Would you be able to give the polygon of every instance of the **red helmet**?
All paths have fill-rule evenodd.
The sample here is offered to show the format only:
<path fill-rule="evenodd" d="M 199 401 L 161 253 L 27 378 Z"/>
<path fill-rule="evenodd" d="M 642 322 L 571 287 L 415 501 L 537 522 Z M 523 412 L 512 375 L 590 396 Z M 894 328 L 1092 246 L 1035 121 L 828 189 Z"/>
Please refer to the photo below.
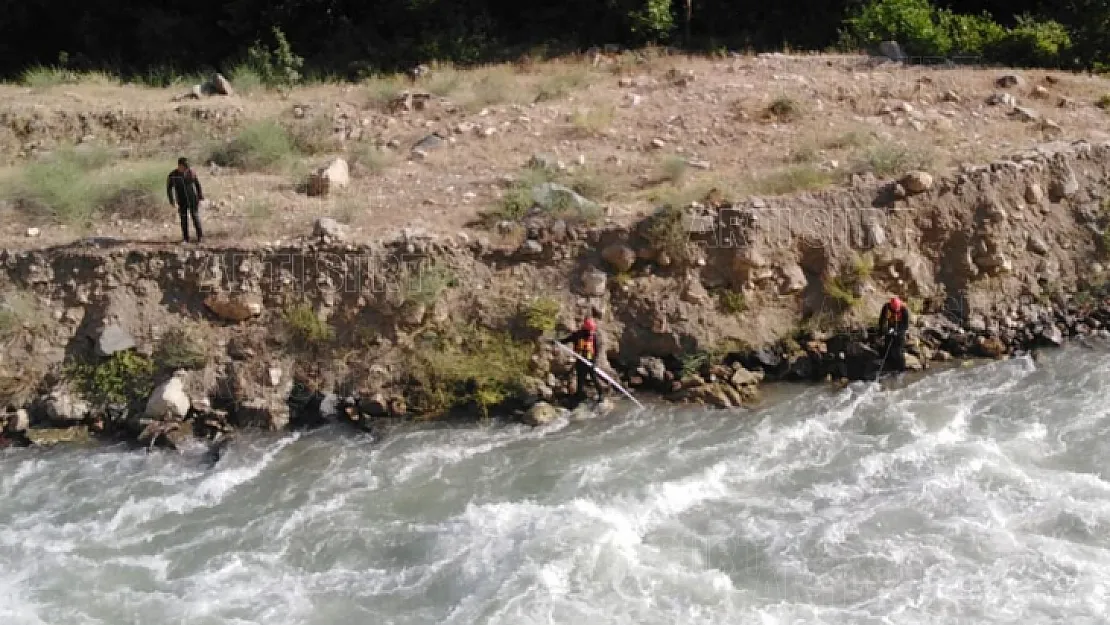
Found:
<path fill-rule="evenodd" d="M 891 309 L 895 311 L 899 311 L 902 307 L 902 302 L 899 297 L 895 296 L 891 298 L 890 303 Z"/>
<path fill-rule="evenodd" d="M 582 327 L 589 332 L 594 332 L 597 330 L 597 326 L 596 321 L 592 318 L 586 318 L 583 323 Z"/>

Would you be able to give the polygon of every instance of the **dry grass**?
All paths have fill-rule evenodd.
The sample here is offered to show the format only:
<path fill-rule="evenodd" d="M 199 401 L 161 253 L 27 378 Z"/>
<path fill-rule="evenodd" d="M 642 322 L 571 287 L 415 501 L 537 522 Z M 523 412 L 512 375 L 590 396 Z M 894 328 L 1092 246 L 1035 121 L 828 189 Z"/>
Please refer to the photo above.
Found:
<path fill-rule="evenodd" d="M 294 193 L 288 176 L 310 152 L 346 153 L 355 176 L 341 197 L 374 209 L 360 236 L 373 237 L 411 224 L 451 234 L 474 222 L 480 210 L 499 204 L 503 177 L 515 178 L 530 154 L 548 153 L 572 166 L 561 182 L 614 208 L 613 219 L 635 219 L 663 203 L 680 204 L 701 199 L 710 187 L 760 194 L 793 192 L 835 183 L 852 170 L 893 177 L 909 169 L 937 169 L 958 162 L 977 162 L 1014 153 L 1044 139 L 1034 126 L 1009 119 L 1004 108 L 984 106 L 1000 69 L 869 68 L 861 58 L 820 56 L 709 59 L 648 50 L 609 55 L 595 68 L 588 59 L 530 60 L 526 63 L 461 69 L 441 64 L 413 84 L 404 76 L 378 76 L 356 85 L 318 84 L 296 88 L 286 97 L 267 91 L 236 99 L 211 98 L 190 106 L 236 113 L 234 125 L 198 119 L 190 129 L 177 121 L 171 135 L 124 137 L 123 146 L 143 154 L 153 145 L 185 146 L 203 136 L 227 148 L 229 140 L 240 137 L 226 162 L 239 163 L 216 177 L 205 172 L 203 155 L 192 153 L 209 198 L 231 200 L 233 210 L 208 212 L 205 224 L 213 232 L 252 241 L 303 234 L 317 215 L 349 213 L 356 220 L 360 211 Z M 18 122 L 52 110 L 95 117 L 125 101 L 127 110 L 146 116 L 136 127 L 164 129 L 163 119 L 180 120 L 169 99 L 182 91 L 181 85 L 163 89 L 118 85 L 91 77 L 55 87 L 56 79 L 37 79 L 38 88 L 0 84 L 0 111 Z M 1054 85 L 1026 72 L 1028 82 L 1045 85 L 1053 98 L 1068 97 L 1076 106 L 1043 108 L 1064 129 L 1063 139 L 1103 140 L 1110 82 L 1101 77 L 1058 73 Z M 325 121 L 302 120 L 282 134 L 273 128 L 278 120 L 287 119 L 291 101 L 326 112 L 342 101 L 360 108 L 364 140 L 340 146 L 332 143 Z M 39 239 L 23 236 L 32 216 L 0 205 L 0 238 L 15 248 L 70 241 L 77 231 L 45 227 Z M 427 159 L 408 162 L 408 148 L 432 131 L 450 131 L 464 121 L 495 132 L 454 134 L 454 141 L 429 152 Z M 111 224 L 112 235 L 177 239 L 173 213 L 164 206 L 162 232 L 129 223 L 144 211 L 119 211 L 124 224 Z M 433 99 L 426 110 L 389 115 L 383 106 L 402 90 L 427 90 L 456 106 Z M 32 166 L 22 158 L 0 184 L 6 197 Z M 16 155 L 25 140 L 0 127 L 0 154 Z M 653 137 L 664 137 L 673 163 L 646 147 Z M 684 168 L 679 158 L 712 162 L 711 172 Z M 684 86 L 674 84 L 670 71 L 694 73 L 695 79 Z M 160 178 L 173 166 L 170 158 L 155 164 Z M 881 112 L 910 104 L 915 114 Z M 61 206 L 84 193 L 59 194 Z M 625 108 L 630 93 L 642 96 L 638 105 Z M 620 86 L 623 75 L 647 86 Z M 113 131 L 98 127 L 93 134 L 114 139 Z M 584 155 L 589 168 L 573 167 L 578 155 Z M 959 102 L 943 101 L 948 90 L 958 93 Z M 121 175 L 133 162 L 107 168 Z M 370 148 L 394 141 L 394 148 Z"/>

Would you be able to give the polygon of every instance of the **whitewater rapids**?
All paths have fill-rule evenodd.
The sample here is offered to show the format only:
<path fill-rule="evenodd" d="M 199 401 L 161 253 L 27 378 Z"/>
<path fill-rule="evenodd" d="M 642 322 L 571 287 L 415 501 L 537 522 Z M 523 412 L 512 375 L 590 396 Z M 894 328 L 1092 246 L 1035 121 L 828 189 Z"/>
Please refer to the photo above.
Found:
<path fill-rule="evenodd" d="M 9 450 L 0 452 L 0 623 L 7 625 L 613 624 L 928 623 L 1110 623 L 1110 401 L 1110 354 L 1088 349 L 1047 354 L 1038 364 L 1026 358 L 937 373 L 885 389 L 861 382 L 843 389 L 779 387 L 757 411 L 717 411 L 659 406 L 640 411 L 627 407 L 594 421 L 528 426 L 410 428 L 392 432 L 378 444 L 337 431 L 250 438 L 231 446 L 213 467 L 198 456 L 105 449 Z"/>

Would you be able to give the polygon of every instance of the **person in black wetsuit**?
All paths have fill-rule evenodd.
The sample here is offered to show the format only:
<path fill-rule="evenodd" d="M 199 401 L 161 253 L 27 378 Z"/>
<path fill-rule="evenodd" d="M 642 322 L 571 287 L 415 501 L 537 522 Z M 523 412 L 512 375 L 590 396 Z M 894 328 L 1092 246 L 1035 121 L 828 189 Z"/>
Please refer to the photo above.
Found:
<path fill-rule="evenodd" d="M 558 341 L 565 344 L 573 344 L 574 351 L 580 356 L 593 364 L 594 368 L 576 359 L 575 365 L 576 381 L 576 391 L 575 398 L 579 403 L 587 398 L 586 386 L 591 383 L 596 390 L 599 402 L 606 393 L 600 381 L 595 368 L 603 348 L 596 321 L 591 317 L 587 317 L 579 330 Z"/>
<path fill-rule="evenodd" d="M 196 242 L 200 243 L 203 235 L 199 215 L 199 204 L 204 198 L 200 183 L 185 157 L 180 157 L 178 161 L 178 166 L 168 175 L 166 189 L 170 204 L 177 207 L 179 213 L 181 229 L 184 242 L 189 243 L 188 223 L 190 215 L 196 234 Z"/>
<path fill-rule="evenodd" d="M 910 313 L 902 301 L 895 296 L 881 309 L 878 329 L 880 334 L 884 339 L 884 352 L 885 356 L 884 369 L 901 371 L 905 370 L 905 359 L 904 355 L 905 339 L 910 321 Z"/>

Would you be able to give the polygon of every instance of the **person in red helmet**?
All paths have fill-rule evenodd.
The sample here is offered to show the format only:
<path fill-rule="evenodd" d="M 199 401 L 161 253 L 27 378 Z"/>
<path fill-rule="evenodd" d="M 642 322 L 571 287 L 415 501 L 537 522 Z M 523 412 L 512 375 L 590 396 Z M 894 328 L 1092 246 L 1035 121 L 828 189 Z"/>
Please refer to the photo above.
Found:
<path fill-rule="evenodd" d="M 884 368 L 902 371 L 905 367 L 904 347 L 906 334 L 910 323 L 910 313 L 900 298 L 894 295 L 883 307 L 880 313 L 879 326 L 879 333 L 884 339 L 884 351 L 885 355 Z"/>
<path fill-rule="evenodd" d="M 591 316 L 587 316 L 583 322 L 581 329 L 558 341 L 565 344 L 573 344 L 574 352 L 594 365 L 592 367 L 577 359 L 575 363 L 576 383 L 575 399 L 580 402 L 587 399 L 586 387 L 588 382 L 592 384 L 596 390 L 599 402 L 604 396 L 605 392 L 596 371 L 599 356 L 602 352 L 602 340 L 595 319 Z"/>

